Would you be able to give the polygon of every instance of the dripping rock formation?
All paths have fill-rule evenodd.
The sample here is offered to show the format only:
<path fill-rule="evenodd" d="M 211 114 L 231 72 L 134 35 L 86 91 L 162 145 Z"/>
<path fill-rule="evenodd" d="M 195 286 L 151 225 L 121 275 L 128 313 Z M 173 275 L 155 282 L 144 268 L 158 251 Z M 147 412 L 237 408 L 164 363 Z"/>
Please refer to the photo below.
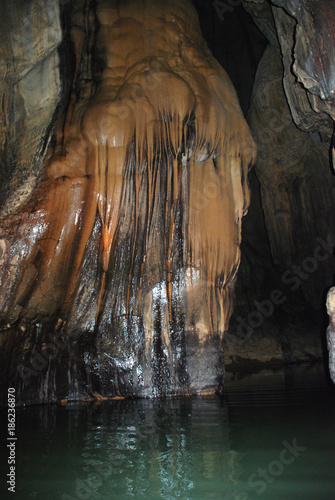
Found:
<path fill-rule="evenodd" d="M 4 185 L 1 226 L 1 335 L 0 352 L 5 384 L 15 386 L 20 403 L 43 402 L 90 397 L 97 393 L 107 396 L 156 396 L 214 391 L 223 378 L 222 341 L 232 310 L 233 287 L 240 260 L 241 220 L 249 205 L 248 171 L 255 158 L 255 147 L 232 84 L 203 41 L 195 9 L 188 0 L 97 1 L 49 2 L 21 2 L 18 12 L 6 5 L 9 21 L 3 42 L 8 71 L 1 90 L 5 105 L 2 120 L 2 154 Z"/>

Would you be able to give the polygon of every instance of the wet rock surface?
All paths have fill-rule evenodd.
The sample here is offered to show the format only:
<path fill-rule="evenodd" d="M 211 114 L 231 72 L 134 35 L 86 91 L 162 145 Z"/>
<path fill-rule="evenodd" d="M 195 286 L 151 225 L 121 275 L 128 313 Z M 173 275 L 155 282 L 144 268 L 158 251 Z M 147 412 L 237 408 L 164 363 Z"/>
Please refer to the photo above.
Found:
<path fill-rule="evenodd" d="M 1 19 L 0 58 L 0 71 L 1 75 L 0 96 L 2 107 L 0 122 L 0 158 L 1 164 L 0 179 L 1 185 L 0 202 L 3 210 L 11 211 L 24 199 L 30 195 L 42 164 L 41 160 L 43 156 L 50 132 L 56 108 L 60 101 L 62 90 L 59 67 L 60 61 L 58 50 L 63 40 L 59 5 L 58 1 L 38 0 L 2 2 L 0 8 Z"/>
<path fill-rule="evenodd" d="M 211 55 L 201 36 L 195 12 L 190 2 L 163 2 L 98 2 L 93 10 L 91 3 L 73 2 L 69 27 L 75 59 L 73 87 L 65 114 L 58 113 L 53 135 L 34 192 L 17 210 L 3 211 L 2 234 L 1 318 L 2 322 L 1 356 L 5 367 L 4 383 L 18 387 L 18 401 L 25 403 L 87 398 L 96 393 L 106 396 L 152 396 L 198 393 L 215 389 L 222 381 L 224 371 L 221 341 L 230 316 L 233 286 L 240 257 L 241 219 L 248 206 L 249 194 L 246 178 L 255 150 L 248 127 L 240 110 L 236 94 L 225 72 Z"/>
<path fill-rule="evenodd" d="M 17 13 L 11 5 L 3 5 L 2 75 L 1 158 L 0 300 L 1 319 L 0 348 L 3 387 L 16 386 L 22 403 L 112 397 L 210 393 L 222 383 L 225 365 L 230 372 L 266 366 L 321 360 L 327 351 L 326 338 L 325 294 L 334 281 L 334 180 L 329 161 L 334 118 L 332 92 L 333 48 L 331 36 L 320 54 L 326 33 L 321 26 L 332 27 L 333 17 L 326 12 L 331 2 L 303 2 L 253 1 L 243 2 L 270 43 L 259 66 L 247 117 L 259 151 L 256 166 L 249 175 L 252 194 L 248 215 L 244 217 L 241 242 L 241 219 L 249 203 L 246 175 L 254 149 L 233 88 L 202 40 L 191 3 L 171 1 L 168 15 L 162 2 L 130 2 L 114 10 L 115 2 L 31 0 L 17 3 Z M 256 67 L 265 42 L 254 26 L 233 38 L 235 28 L 251 26 L 241 5 L 226 10 L 222 19 L 213 4 L 194 0 L 211 49 L 229 71 L 239 91 L 242 108 L 246 111 Z"/>
<path fill-rule="evenodd" d="M 329 324 L 327 330 L 327 346 L 329 354 L 329 370 L 331 379 L 335 384 L 335 288 L 333 287 L 328 291 L 327 298 L 327 311 L 329 318 Z"/>

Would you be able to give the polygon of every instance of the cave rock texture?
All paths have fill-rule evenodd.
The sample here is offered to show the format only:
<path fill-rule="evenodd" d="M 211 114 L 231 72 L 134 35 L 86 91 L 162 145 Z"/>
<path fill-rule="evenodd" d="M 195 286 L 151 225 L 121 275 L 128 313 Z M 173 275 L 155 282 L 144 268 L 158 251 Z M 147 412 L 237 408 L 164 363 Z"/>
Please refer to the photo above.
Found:
<path fill-rule="evenodd" d="M 258 65 L 247 117 L 258 151 L 256 164 L 251 177 L 252 198 L 248 214 L 243 223 L 242 258 L 236 288 L 236 307 L 231 319 L 225 355 L 226 369 L 246 363 L 287 363 L 321 359 L 326 351 L 325 332 L 326 327 L 325 304 L 326 292 L 333 283 L 335 271 L 333 252 L 335 240 L 334 201 L 335 190 L 334 175 L 330 160 L 333 150 L 335 68 L 334 64 L 335 4 L 333 0 L 307 1 L 296 0 L 284 1 L 250 0 L 242 3 L 269 42 Z"/>
<path fill-rule="evenodd" d="M 3 161 L 7 166 L 1 225 L 1 363 L 5 370 L 5 383 L 17 387 L 19 402 L 49 402 L 64 398 L 75 399 L 100 393 L 106 396 L 150 396 L 197 393 L 215 389 L 223 375 L 221 340 L 231 314 L 233 286 L 240 259 L 241 220 L 249 204 L 247 173 L 256 151 L 231 82 L 203 41 L 195 11 L 189 0 L 158 0 L 49 2 L 21 1 L 16 11 L 6 6 L 9 22 L 4 34 L 7 68 L 2 67 L 5 110 L 1 125 Z"/>
<path fill-rule="evenodd" d="M 275 0 L 271 2 L 264 0 L 248 0 L 244 2 L 245 7 L 268 39 L 271 45 L 280 47 L 284 71 L 283 80 L 284 91 L 295 123 L 302 131 L 327 135 L 332 132 L 332 122 L 335 118 L 335 14 L 334 0 Z"/>
<path fill-rule="evenodd" d="M 328 291 L 327 298 L 327 310 L 329 317 L 329 325 L 327 329 L 327 346 L 329 353 L 329 370 L 332 381 L 335 383 L 335 287 L 333 287 Z"/>

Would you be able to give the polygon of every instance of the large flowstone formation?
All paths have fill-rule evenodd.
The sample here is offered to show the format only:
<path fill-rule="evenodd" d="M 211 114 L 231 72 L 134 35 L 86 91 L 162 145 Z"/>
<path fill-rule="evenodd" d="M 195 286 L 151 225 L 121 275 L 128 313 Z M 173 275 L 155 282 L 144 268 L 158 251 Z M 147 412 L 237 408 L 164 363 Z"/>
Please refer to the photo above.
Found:
<path fill-rule="evenodd" d="M 6 205 L 1 223 L 1 362 L 5 369 L 5 384 L 17 387 L 20 402 L 47 402 L 65 398 L 74 399 L 94 394 L 150 396 L 197 393 L 215 389 L 224 377 L 221 341 L 231 315 L 233 286 L 240 259 L 241 220 L 249 204 L 247 172 L 254 159 L 254 145 L 230 80 L 209 51 L 201 35 L 195 10 L 189 0 L 148 0 L 123 2 L 101 0 L 93 9 L 88 2 L 74 2 L 72 7 L 71 42 L 75 52 L 73 83 L 67 106 L 60 106 L 51 142 L 31 194 L 11 212 Z"/>

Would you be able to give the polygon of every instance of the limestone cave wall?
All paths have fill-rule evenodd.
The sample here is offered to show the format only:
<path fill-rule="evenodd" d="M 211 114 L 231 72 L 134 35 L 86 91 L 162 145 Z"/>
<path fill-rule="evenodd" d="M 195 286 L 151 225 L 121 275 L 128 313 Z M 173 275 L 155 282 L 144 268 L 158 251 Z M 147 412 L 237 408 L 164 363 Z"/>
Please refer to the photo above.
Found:
<path fill-rule="evenodd" d="M 249 1 L 242 4 L 268 40 L 268 45 L 259 63 L 251 97 L 247 118 L 258 149 L 257 161 L 250 178 L 253 194 L 248 216 L 244 219 L 241 266 L 236 291 L 235 310 L 226 339 L 226 364 L 235 369 L 243 363 L 254 364 L 258 362 L 275 363 L 305 362 L 320 359 L 328 360 L 325 335 L 328 320 L 325 310 L 326 294 L 334 279 L 334 176 L 332 164 L 332 144 L 334 107 L 331 90 L 334 75 L 333 64 L 333 29 L 334 15 L 329 2 L 285 2 Z M 306 50 L 310 55 L 306 62 Z"/>

